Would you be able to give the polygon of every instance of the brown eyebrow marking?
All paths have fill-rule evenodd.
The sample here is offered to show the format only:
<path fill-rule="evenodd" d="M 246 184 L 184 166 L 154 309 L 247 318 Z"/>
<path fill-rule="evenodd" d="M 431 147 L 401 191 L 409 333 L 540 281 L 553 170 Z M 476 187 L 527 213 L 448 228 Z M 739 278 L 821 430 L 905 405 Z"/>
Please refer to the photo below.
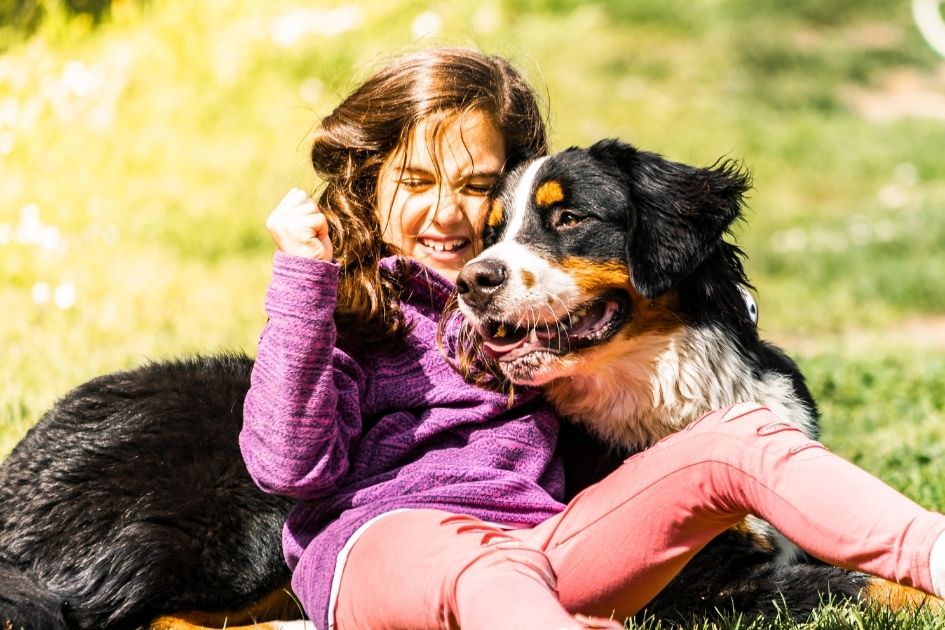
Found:
<path fill-rule="evenodd" d="M 531 272 L 527 270 L 521 270 L 521 278 L 524 286 L 529 289 L 533 287 L 536 283 L 536 279 L 535 275 Z"/>
<path fill-rule="evenodd" d="M 596 261 L 576 256 L 568 256 L 557 262 L 556 266 L 565 271 L 574 278 L 575 283 L 583 293 L 588 294 L 598 292 L 606 288 L 626 288 L 632 286 L 629 269 L 626 264 L 618 261 Z"/>
<path fill-rule="evenodd" d="M 560 183 L 556 180 L 548 180 L 542 184 L 536 191 L 534 197 L 536 204 L 541 207 L 547 207 L 564 200 L 564 192 Z"/>
<path fill-rule="evenodd" d="M 505 215 L 504 207 L 500 200 L 497 199 L 493 201 L 487 219 L 487 223 L 489 227 L 495 228 L 502 223 Z"/>

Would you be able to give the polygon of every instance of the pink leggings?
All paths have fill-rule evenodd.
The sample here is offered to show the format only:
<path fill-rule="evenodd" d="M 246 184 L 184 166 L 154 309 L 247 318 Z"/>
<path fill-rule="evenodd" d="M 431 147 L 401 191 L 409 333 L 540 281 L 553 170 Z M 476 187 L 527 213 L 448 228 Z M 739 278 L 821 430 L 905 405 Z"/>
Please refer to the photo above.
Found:
<path fill-rule="evenodd" d="M 470 517 L 431 510 L 409 510 L 388 514 L 370 526 L 353 545 L 342 574 L 335 612 L 336 627 L 343 630 L 462 628 L 466 630 L 504 628 L 533 629 L 584 628 L 572 618 L 572 612 L 622 619 L 637 612 L 665 586 L 703 545 L 750 513 L 765 519 L 807 552 L 830 563 L 933 592 L 928 559 L 934 542 L 945 530 L 945 516 L 929 512 L 845 460 L 834 455 L 765 408 L 744 404 L 714 412 L 630 459 L 608 477 L 575 497 L 563 512 L 531 529 L 503 530 Z"/>

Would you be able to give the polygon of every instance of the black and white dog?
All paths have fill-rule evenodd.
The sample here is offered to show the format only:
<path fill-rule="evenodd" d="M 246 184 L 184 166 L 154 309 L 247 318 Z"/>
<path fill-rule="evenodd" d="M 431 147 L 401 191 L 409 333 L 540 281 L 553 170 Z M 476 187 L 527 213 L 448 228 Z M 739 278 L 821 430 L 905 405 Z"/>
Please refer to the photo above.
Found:
<path fill-rule="evenodd" d="M 458 279 L 459 307 L 487 353 L 511 382 L 542 387 L 558 410 L 625 455 L 682 428 L 713 409 L 743 401 L 758 401 L 816 438 L 819 413 L 797 365 L 783 351 L 760 338 L 739 247 L 722 239 L 741 216 L 743 196 L 750 186 L 747 174 L 732 161 L 696 169 L 613 140 L 602 141 L 586 149 L 575 148 L 522 165 L 503 183 L 488 214 L 485 235 L 487 248 L 464 268 Z M 765 523 L 752 519 L 707 548 L 650 607 L 658 615 L 690 615 L 708 603 L 725 611 L 754 598 L 753 606 L 769 612 L 777 604 L 801 613 L 828 595 L 876 600 L 921 601 L 921 595 L 866 576 L 810 562 Z M 587 469 L 585 450 L 576 467 Z"/>

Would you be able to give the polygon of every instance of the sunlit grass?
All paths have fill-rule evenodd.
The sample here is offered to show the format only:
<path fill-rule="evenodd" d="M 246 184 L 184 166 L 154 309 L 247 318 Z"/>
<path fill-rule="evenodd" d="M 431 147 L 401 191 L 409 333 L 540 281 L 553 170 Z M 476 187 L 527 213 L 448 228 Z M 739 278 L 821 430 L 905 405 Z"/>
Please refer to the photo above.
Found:
<path fill-rule="evenodd" d="M 674 630 L 684 628 L 688 630 L 884 630 L 906 628 L 922 628 L 926 630 L 939 630 L 945 627 L 945 618 L 939 613 L 929 608 L 922 608 L 912 611 L 893 611 L 883 608 L 868 608 L 846 604 L 828 602 L 815 611 L 810 619 L 798 621 L 785 614 L 780 614 L 773 618 L 755 618 L 720 611 L 719 615 L 712 619 L 694 619 L 681 623 L 669 623 L 646 617 L 640 620 L 627 621 L 626 627 L 633 630 Z"/>

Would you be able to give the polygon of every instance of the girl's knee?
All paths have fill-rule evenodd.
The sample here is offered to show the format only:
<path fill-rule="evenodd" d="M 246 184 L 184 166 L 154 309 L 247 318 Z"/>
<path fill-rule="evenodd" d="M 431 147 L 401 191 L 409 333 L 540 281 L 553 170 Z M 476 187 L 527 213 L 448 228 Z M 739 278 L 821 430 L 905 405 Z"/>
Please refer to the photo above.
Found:
<path fill-rule="evenodd" d="M 746 401 L 718 409 L 708 414 L 688 428 L 690 430 L 732 436 L 739 436 L 750 439 L 772 435 L 784 432 L 798 432 L 806 436 L 801 427 L 785 419 L 767 407 L 758 402 Z"/>
<path fill-rule="evenodd" d="M 718 409 L 708 414 L 676 436 L 670 436 L 666 441 L 680 443 L 689 442 L 688 452 L 697 460 L 691 463 L 708 462 L 725 462 L 742 465 L 748 458 L 759 456 L 764 460 L 790 458 L 803 451 L 814 449 L 822 452 L 824 448 L 821 443 L 811 439 L 800 426 L 785 419 L 770 409 L 757 402 L 746 401 Z"/>

